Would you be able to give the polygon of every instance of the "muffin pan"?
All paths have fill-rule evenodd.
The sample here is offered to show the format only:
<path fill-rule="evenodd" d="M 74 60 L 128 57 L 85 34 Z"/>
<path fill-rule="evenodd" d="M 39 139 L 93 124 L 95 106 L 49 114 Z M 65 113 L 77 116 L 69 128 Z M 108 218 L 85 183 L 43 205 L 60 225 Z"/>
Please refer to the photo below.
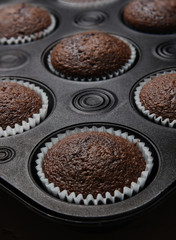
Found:
<path fill-rule="evenodd" d="M 172 191 L 176 188 L 176 154 L 175 139 L 176 129 L 157 124 L 144 117 L 137 109 L 134 102 L 134 89 L 145 76 L 158 72 L 174 69 L 176 56 L 176 34 L 158 35 L 138 32 L 128 27 L 123 20 L 123 9 L 128 1 L 114 1 L 109 3 L 87 6 L 63 4 L 59 0 L 47 1 L 36 0 L 26 2 L 42 6 L 50 11 L 57 18 L 57 25 L 54 31 L 44 38 L 29 43 L 8 45 L 0 45 L 0 78 L 11 77 L 34 83 L 44 89 L 49 99 L 49 108 L 47 116 L 39 125 L 25 132 L 12 136 L 0 138 L 0 165 L 1 187 L 6 189 L 32 209 L 51 219 L 77 225 L 88 226 L 110 225 L 127 221 L 140 214 L 157 204 Z M 58 199 L 47 193 L 40 182 L 35 169 L 35 161 L 41 147 L 52 137 L 69 129 L 85 127 L 98 126 L 112 127 L 127 132 L 144 141 L 152 153 L 154 160 L 154 166 L 144 189 L 130 198 L 111 204 L 93 206 L 69 203 Z M 107 32 L 128 39 L 135 47 L 137 51 L 137 58 L 135 64 L 128 71 L 121 75 L 110 79 L 92 82 L 79 82 L 61 78 L 50 72 L 46 65 L 46 53 L 54 43 L 67 36 L 92 29 Z M 11 3 L 4 0 L 1 5 Z"/>

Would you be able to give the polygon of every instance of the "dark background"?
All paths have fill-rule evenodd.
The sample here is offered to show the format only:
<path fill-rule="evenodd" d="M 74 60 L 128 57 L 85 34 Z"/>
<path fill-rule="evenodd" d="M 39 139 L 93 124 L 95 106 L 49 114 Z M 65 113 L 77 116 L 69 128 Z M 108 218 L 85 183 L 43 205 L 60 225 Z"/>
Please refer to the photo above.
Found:
<path fill-rule="evenodd" d="M 136 218 L 136 219 L 122 225 L 116 225 L 110 228 L 106 228 L 104 227 L 92 229 L 88 228 L 75 227 L 65 224 L 53 221 L 38 214 L 30 209 L 3 190 L 0 193 L 0 240 L 31 240 L 40 239 L 44 240 L 61 238 L 64 239 L 103 239 L 128 239 L 128 238 L 137 240 L 140 239 L 144 240 L 153 239 L 167 240 L 174 239 L 176 220 L 176 192 L 170 195 L 156 206 Z"/>

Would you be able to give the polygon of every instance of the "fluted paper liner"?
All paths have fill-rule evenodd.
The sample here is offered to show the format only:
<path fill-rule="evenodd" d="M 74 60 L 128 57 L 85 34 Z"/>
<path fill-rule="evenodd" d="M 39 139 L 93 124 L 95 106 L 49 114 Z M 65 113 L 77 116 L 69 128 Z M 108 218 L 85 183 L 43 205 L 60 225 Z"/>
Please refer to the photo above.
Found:
<path fill-rule="evenodd" d="M 0 79 L 0 81 L 16 83 L 28 88 L 32 90 L 41 97 L 42 102 L 42 106 L 39 111 L 39 113 L 33 114 L 33 116 L 26 121 L 22 121 L 22 123 L 21 125 L 17 124 L 12 128 L 9 126 L 8 125 L 4 131 L 2 128 L 1 126 L 0 128 L 0 137 L 14 136 L 15 135 L 21 133 L 30 129 L 34 127 L 39 124 L 42 120 L 44 120 L 47 114 L 48 106 L 48 98 L 45 92 L 39 87 L 34 85 L 34 84 L 24 81 L 15 79 L 11 79 L 7 77 L 6 78 Z"/>
<path fill-rule="evenodd" d="M 45 147 L 41 148 L 40 152 L 37 156 L 36 165 L 37 174 L 39 177 L 43 185 L 51 195 L 55 196 L 62 200 L 67 201 L 72 203 L 88 205 L 92 203 L 97 206 L 100 203 L 106 204 L 110 202 L 114 203 L 118 200 L 124 200 L 125 197 L 131 197 L 134 193 L 138 193 L 144 186 L 147 179 L 152 169 L 153 165 L 153 158 L 149 148 L 145 146 L 145 143 L 136 138 L 132 135 L 130 135 L 126 132 L 122 132 L 121 130 L 115 130 L 112 128 L 98 127 L 94 126 L 90 128 L 86 127 L 82 128 L 76 128 L 73 130 L 68 130 L 62 134 L 58 134 L 56 138 L 51 138 L 50 141 L 45 143 Z M 86 131 L 106 132 L 123 138 L 134 144 L 136 143 L 144 158 L 146 163 L 145 171 L 142 172 L 136 183 L 134 182 L 131 183 L 131 187 L 124 187 L 122 192 L 115 190 L 113 196 L 107 191 L 104 198 L 100 193 L 95 199 L 90 193 L 85 199 L 81 193 L 77 195 L 73 192 L 70 194 L 68 194 L 67 190 L 60 191 L 60 187 L 55 187 L 53 183 L 49 183 L 48 179 L 46 178 L 42 168 L 43 161 L 48 150 L 59 141 L 65 137 L 72 134 L 80 132 L 88 132 Z"/>
<path fill-rule="evenodd" d="M 39 32 L 21 37 L 20 36 L 16 38 L 15 37 L 7 38 L 6 37 L 0 38 L 0 44 L 6 45 L 5 44 L 9 45 L 16 44 L 21 44 L 34 41 L 42 38 L 51 33 L 54 29 L 56 25 L 56 20 L 54 16 L 50 14 L 51 22 L 51 24 L 45 29 Z"/>
<path fill-rule="evenodd" d="M 51 62 L 51 57 L 52 49 L 49 53 L 47 59 L 48 66 L 51 72 L 59 77 L 69 80 L 76 81 L 87 82 L 98 81 L 111 79 L 120 75 L 121 75 L 129 70 L 135 61 L 136 57 L 136 50 L 134 46 L 125 39 L 121 37 L 113 35 L 114 36 L 121 40 L 128 45 L 131 51 L 131 55 L 127 62 L 119 69 L 116 71 L 107 75 L 94 78 L 86 78 L 88 77 L 83 78 L 68 76 L 65 75 L 56 70 L 53 66 Z"/>
<path fill-rule="evenodd" d="M 165 118 L 165 120 L 162 116 L 158 116 L 158 118 L 155 113 L 151 114 L 149 110 L 146 110 L 144 106 L 142 104 L 140 100 L 140 93 L 145 84 L 146 84 L 151 80 L 156 77 L 161 76 L 159 75 L 164 75 L 169 74 L 176 73 L 176 71 L 175 70 L 171 70 L 169 71 L 165 71 L 159 72 L 155 74 L 153 74 L 149 76 L 139 83 L 139 84 L 134 93 L 134 99 L 137 107 L 141 113 L 149 119 L 153 121 L 158 124 L 160 124 L 164 126 L 173 127 L 171 128 L 176 127 L 176 119 L 172 121 L 171 122 L 169 118 Z"/>

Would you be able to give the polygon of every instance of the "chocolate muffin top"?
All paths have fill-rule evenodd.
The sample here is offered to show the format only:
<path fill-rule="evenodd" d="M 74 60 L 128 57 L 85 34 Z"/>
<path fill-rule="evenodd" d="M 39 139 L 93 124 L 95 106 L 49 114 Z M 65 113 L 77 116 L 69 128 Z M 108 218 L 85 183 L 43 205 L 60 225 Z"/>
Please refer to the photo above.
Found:
<path fill-rule="evenodd" d="M 2 8 L 0 8 L 0 38 L 6 37 L 7 38 L 14 37 L 14 38 L 26 36 L 39 32 L 47 28 L 51 23 L 51 19 L 49 14 L 47 11 L 36 6 L 23 3 L 19 4 L 13 5 L 8 5 Z"/>
<path fill-rule="evenodd" d="M 174 0 L 131 0 L 127 5 L 124 10 L 124 18 L 127 23 L 133 28 L 140 31 L 150 33 L 171 33 L 176 32 L 176 1 Z"/>
<path fill-rule="evenodd" d="M 137 180 L 141 175 L 141 173 L 145 168 L 146 163 L 142 155 L 137 146 L 122 138 L 108 133 L 100 132 L 85 132 L 83 133 L 76 133 L 66 137 L 55 144 L 47 153 L 44 159 L 43 165 L 43 169 L 45 176 L 49 181 L 50 183 L 54 183 L 55 187 L 59 186 L 61 191 L 65 189 L 70 193 L 74 191 L 76 195 L 82 193 L 85 199 L 88 194 L 92 194 L 96 198 L 97 194 L 101 193 L 104 197 L 106 192 L 110 192 L 113 196 L 115 190 L 122 191 L 123 187 L 126 186 L 130 187 L 132 181 L 137 182 Z"/>
<path fill-rule="evenodd" d="M 157 117 L 162 116 L 164 120 L 165 119 L 169 117 L 170 121 L 176 120 L 176 73 L 172 73 L 174 74 L 161 75 L 157 77 L 154 78 L 146 84 L 144 86 L 141 91 L 140 96 L 140 100 L 142 104 L 145 108 L 147 110 L 149 110 L 150 114 L 151 114 L 155 113 Z"/>
<path fill-rule="evenodd" d="M 20 85 L 20 84 L 8 82 L 2 82 L 1 80 L 0 85 L 0 103 L 1 101 L 0 108 L 0 128 L 1 126 L 4 131 L 8 125 L 9 126 L 13 128 L 16 124 L 22 125 L 22 121 L 27 121 L 29 117 L 32 117 L 34 113 L 39 113 L 39 110 L 42 106 L 42 101 L 40 97 L 32 90 L 26 87 Z"/>
<path fill-rule="evenodd" d="M 59 42 L 54 48 L 51 54 L 51 62 L 54 68 L 59 72 L 67 76 L 77 77 L 82 78 L 90 78 L 104 76 L 108 74 L 118 70 L 127 62 L 131 55 L 131 51 L 129 46 L 121 40 L 113 36 L 106 33 L 95 31 L 89 31 L 87 32 L 79 33 L 72 36 L 66 38 Z"/>

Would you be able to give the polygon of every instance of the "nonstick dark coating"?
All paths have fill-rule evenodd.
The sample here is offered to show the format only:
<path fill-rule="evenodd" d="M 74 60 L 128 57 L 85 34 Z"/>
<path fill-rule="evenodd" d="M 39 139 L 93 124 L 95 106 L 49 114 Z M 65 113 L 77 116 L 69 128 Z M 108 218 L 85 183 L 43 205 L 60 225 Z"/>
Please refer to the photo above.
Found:
<path fill-rule="evenodd" d="M 133 98 L 134 88 L 144 77 L 152 73 L 169 69 L 174 69 L 176 57 L 176 34 L 160 35 L 141 33 L 129 28 L 124 22 L 122 17 L 123 9 L 128 1 L 115 1 L 108 4 L 80 7 L 70 6 L 55 0 L 37 1 L 27 1 L 44 7 L 54 14 L 57 20 L 57 25 L 55 30 L 45 38 L 28 43 L 15 45 L 0 45 L 0 77 L 14 77 L 35 83 L 47 92 L 49 99 L 49 109 L 47 118 L 36 127 L 21 134 L 0 139 L 0 166 L 1 186 L 9 191 L 16 197 L 21 200 L 29 207 L 48 218 L 75 225 L 88 226 L 109 226 L 128 221 L 159 203 L 164 198 L 176 188 L 176 149 L 175 145 L 176 135 L 176 130 L 153 122 L 142 116 L 136 109 Z M 139 193 L 132 197 L 123 201 L 112 204 L 93 206 L 86 206 L 69 203 L 59 200 L 49 195 L 42 187 L 36 175 L 35 168 L 35 160 L 41 146 L 49 139 L 58 133 L 70 128 L 94 125 L 112 127 L 126 131 L 143 140 L 150 149 L 154 158 L 154 168 L 145 188 Z M 128 39 L 137 49 L 137 58 L 135 63 L 129 71 L 117 77 L 107 80 L 96 82 L 77 82 L 60 78 L 49 71 L 46 61 L 48 52 L 56 42 L 70 35 L 92 29 L 103 31 Z M 13 2 L 3 0 L 1 5 Z"/>

